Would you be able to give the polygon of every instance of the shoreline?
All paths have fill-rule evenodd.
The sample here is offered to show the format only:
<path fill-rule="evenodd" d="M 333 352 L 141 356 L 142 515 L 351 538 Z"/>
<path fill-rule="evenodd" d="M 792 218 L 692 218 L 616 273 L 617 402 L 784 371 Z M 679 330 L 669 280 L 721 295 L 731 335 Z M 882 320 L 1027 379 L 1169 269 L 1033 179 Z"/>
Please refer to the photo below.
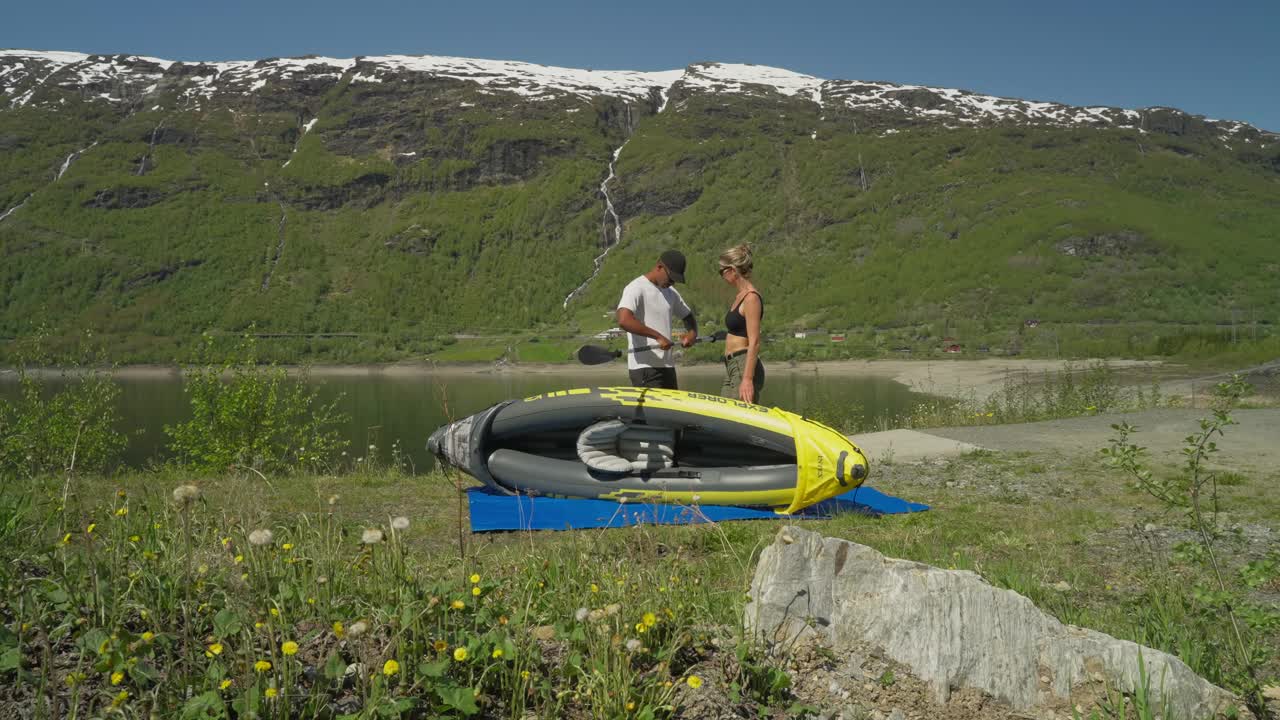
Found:
<path fill-rule="evenodd" d="M 1179 366 L 1156 360 L 1108 359 L 1055 360 L 1044 359 L 983 358 L 979 359 L 884 359 L 787 362 L 765 365 L 770 373 L 791 373 L 826 374 L 838 377 L 868 376 L 887 379 L 902 384 L 915 392 L 952 398 L 985 398 L 1003 387 L 1006 380 L 1014 375 L 1035 378 L 1047 372 L 1060 372 L 1069 367 L 1080 368 L 1098 363 L 1125 374 L 1134 374 L 1144 370 L 1150 375 L 1155 371 L 1173 381 Z M 380 377 L 532 375 L 571 376 L 594 384 L 598 377 L 602 382 L 626 383 L 626 366 L 620 362 L 591 366 L 550 363 L 511 364 L 477 363 L 439 365 L 423 362 L 398 362 L 384 364 L 296 366 L 279 366 L 292 374 L 308 370 L 312 377 Z M 114 370 L 115 377 L 132 380 L 163 380 L 180 377 L 182 370 L 178 365 L 125 365 Z M 680 373 L 701 376 L 723 373 L 723 367 L 718 362 L 677 366 Z M 28 371 L 43 377 L 55 377 L 70 371 L 63 369 L 37 368 Z M 16 374 L 14 368 L 2 368 L 0 372 L 0 383 Z"/>

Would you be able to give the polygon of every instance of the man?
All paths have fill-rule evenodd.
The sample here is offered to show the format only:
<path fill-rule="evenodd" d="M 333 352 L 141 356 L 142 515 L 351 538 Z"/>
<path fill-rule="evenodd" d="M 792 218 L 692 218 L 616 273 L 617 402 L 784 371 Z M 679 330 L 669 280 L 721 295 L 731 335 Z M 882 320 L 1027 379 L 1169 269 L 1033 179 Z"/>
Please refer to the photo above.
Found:
<path fill-rule="evenodd" d="M 677 389 L 676 371 L 672 354 L 671 325 L 673 316 L 682 319 L 686 330 L 681 339 L 681 346 L 690 347 L 697 339 L 697 323 L 693 314 L 673 285 L 684 280 L 686 260 L 683 254 L 675 250 L 664 251 L 653 268 L 627 285 L 618 304 L 617 317 L 619 327 L 628 333 L 628 365 L 631 382 L 633 386 Z"/>

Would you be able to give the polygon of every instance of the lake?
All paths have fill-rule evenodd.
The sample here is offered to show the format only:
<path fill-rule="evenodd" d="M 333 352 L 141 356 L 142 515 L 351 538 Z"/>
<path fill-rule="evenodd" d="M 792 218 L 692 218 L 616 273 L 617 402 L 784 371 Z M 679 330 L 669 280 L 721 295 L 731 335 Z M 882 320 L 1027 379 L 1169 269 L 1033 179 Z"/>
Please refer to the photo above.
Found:
<path fill-rule="evenodd" d="M 619 364 L 611 370 L 585 369 L 581 372 L 465 371 L 396 370 L 391 373 L 379 367 L 316 370 L 311 380 L 322 398 L 335 401 L 348 420 L 341 432 L 350 443 L 349 458 L 367 455 L 371 444 L 385 461 L 395 440 L 418 472 L 434 468 L 434 459 L 425 450 L 426 439 L 434 429 L 450 420 L 441 398 L 445 397 L 453 419 L 459 419 L 504 400 L 575 387 L 627 384 L 625 366 Z M 927 397 L 899 383 L 879 377 L 828 373 L 806 369 L 769 369 L 762 397 L 764 404 L 802 413 L 835 406 L 850 407 L 868 423 L 900 414 Z M 191 416 L 180 378 L 173 372 L 124 372 L 115 379 L 123 389 L 119 401 L 121 428 L 130 435 L 124 461 L 132 467 L 143 467 L 149 460 L 166 457 L 164 426 L 186 421 Z M 723 377 L 721 369 L 711 365 L 680 369 L 681 389 L 718 394 Z M 0 397 L 11 400 L 17 397 L 19 388 L 11 372 L 0 375 Z M 65 380 L 49 378 L 46 385 L 54 389 Z"/>

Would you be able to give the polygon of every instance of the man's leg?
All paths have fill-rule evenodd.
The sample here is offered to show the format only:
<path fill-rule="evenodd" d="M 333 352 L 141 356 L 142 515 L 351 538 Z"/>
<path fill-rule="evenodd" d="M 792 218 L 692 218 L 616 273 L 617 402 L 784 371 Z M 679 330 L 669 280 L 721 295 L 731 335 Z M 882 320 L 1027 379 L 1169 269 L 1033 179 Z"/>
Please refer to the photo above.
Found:
<path fill-rule="evenodd" d="M 629 376 L 632 385 L 638 387 L 677 389 L 676 372 L 674 368 L 638 368 L 629 370 Z"/>

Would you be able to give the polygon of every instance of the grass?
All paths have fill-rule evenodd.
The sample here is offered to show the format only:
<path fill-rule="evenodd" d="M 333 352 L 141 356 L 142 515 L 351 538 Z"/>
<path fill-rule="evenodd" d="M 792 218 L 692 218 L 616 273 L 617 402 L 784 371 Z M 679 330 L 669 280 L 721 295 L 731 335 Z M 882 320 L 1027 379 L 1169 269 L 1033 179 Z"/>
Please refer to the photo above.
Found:
<path fill-rule="evenodd" d="M 744 639 L 738 625 L 756 555 L 778 529 L 774 522 L 473 536 L 458 529 L 462 511 L 453 479 L 441 474 L 412 477 L 383 467 L 341 476 L 197 476 L 169 471 L 75 480 L 63 506 L 60 478 L 0 490 L 0 660 L 0 704 L 23 704 L 42 717 L 194 713 L 208 718 L 255 709 L 269 718 L 359 711 L 366 718 L 414 712 L 437 716 L 536 717 L 661 717 L 753 668 L 781 669 Z M 895 557 L 975 571 L 998 585 L 1019 591 L 1059 618 L 1176 653 L 1209 679 L 1229 684 L 1229 667 L 1218 651 L 1222 635 L 1189 589 L 1200 570 L 1161 551 L 1127 551 L 1122 529 L 1155 508 L 1094 466 L 1050 457 L 976 454 L 939 465 L 883 468 L 875 486 L 934 505 L 929 513 L 880 519 L 850 516 L 806 524 L 821 533 L 855 540 Z M 776 681 L 762 682 L 753 706 L 769 713 L 785 705 Z M 198 485 L 199 500 L 175 502 L 175 487 Z M 1254 498 L 1249 478 L 1222 490 Z M 272 539 L 255 546 L 253 532 L 270 529 Z M 1274 627 L 1263 636 L 1267 647 L 1280 647 Z M 369 530 L 381 531 L 381 542 L 361 543 Z"/>

